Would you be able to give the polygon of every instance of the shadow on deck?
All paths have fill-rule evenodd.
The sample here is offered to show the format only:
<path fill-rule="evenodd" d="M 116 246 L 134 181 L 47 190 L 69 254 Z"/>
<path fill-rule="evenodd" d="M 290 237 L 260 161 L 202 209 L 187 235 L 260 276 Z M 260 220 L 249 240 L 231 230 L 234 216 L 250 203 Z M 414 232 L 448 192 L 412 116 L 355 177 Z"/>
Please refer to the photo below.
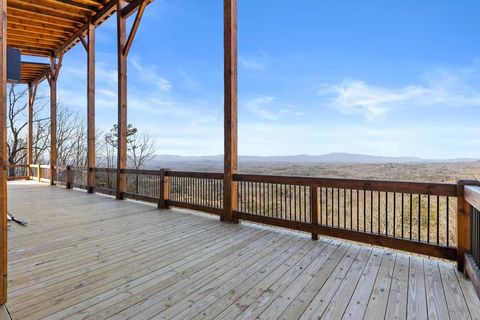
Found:
<path fill-rule="evenodd" d="M 313 241 L 306 235 L 248 224 L 232 225 L 218 222 L 218 218 L 177 210 L 160 211 L 153 205 L 131 201 L 117 201 L 109 197 L 22 181 L 9 183 L 9 210 L 30 223 L 25 227 L 12 223 L 9 230 L 9 298 L 7 306 L 14 319 L 122 319 L 126 318 L 141 319 L 251 319 L 256 317 L 268 319 L 326 318 L 411 319 L 442 318 L 461 319 L 480 318 L 480 304 L 472 285 L 455 267 L 452 263 L 329 238 Z"/>

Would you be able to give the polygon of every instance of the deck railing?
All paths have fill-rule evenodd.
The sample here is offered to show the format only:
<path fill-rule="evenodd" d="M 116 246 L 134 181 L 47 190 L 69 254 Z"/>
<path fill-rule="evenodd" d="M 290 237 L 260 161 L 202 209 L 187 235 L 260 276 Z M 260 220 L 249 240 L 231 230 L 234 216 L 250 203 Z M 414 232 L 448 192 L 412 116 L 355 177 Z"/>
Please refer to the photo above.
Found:
<path fill-rule="evenodd" d="M 106 194 L 112 195 L 116 193 L 117 174 L 117 170 L 112 168 L 97 168 L 92 169 L 95 171 L 95 185 L 94 189 L 98 192 Z"/>
<path fill-rule="evenodd" d="M 472 282 L 480 298 L 480 187 L 476 181 L 474 185 L 464 186 L 464 210 L 465 220 L 469 222 L 469 230 L 467 230 L 465 240 L 469 246 L 469 250 L 463 254 L 465 254 L 464 261 L 465 259 L 465 272 Z M 468 229 L 467 225 L 464 229 Z"/>
<path fill-rule="evenodd" d="M 50 182 L 51 176 L 51 169 L 50 165 L 30 164 L 29 166 L 30 170 L 30 174 L 29 178 L 37 180 L 39 182 Z"/>
<path fill-rule="evenodd" d="M 428 183 L 300 177 L 235 174 L 233 179 L 237 184 L 237 202 L 233 218 L 311 233 L 314 240 L 320 235 L 333 236 L 458 261 L 463 265 L 463 252 L 472 252 L 471 258 L 478 266 L 480 253 L 478 217 L 479 203 L 468 207 L 468 230 L 465 230 L 464 204 L 471 200 L 470 190 L 467 197 L 463 197 L 463 187 L 471 182 L 447 183 Z M 160 208 L 178 207 L 196 210 L 223 216 L 223 174 L 160 170 L 146 170 L 124 169 L 127 181 L 127 191 L 123 196 L 127 198 L 157 203 Z M 87 188 L 88 168 L 62 167 L 57 167 L 59 184 L 83 189 Z M 116 193 L 116 168 L 92 168 L 96 176 L 95 191 L 112 195 Z M 31 165 L 30 169 L 35 179 L 40 171 L 42 182 L 49 171 L 49 166 Z M 465 234 L 471 235 L 465 248 Z M 474 187 L 466 186 L 465 191 Z"/>
<path fill-rule="evenodd" d="M 380 181 L 255 175 L 236 174 L 233 179 L 238 182 L 238 204 L 235 216 L 240 219 L 273 225 L 312 233 L 312 237 L 316 239 L 318 234 L 322 234 L 435 256 L 450 259 L 456 259 L 456 228 L 455 223 L 457 184 Z"/>
<path fill-rule="evenodd" d="M 19 164 L 17 164 L 13 165 L 11 164 L 7 166 L 7 179 L 10 180 L 17 180 L 28 179 L 29 175 L 29 165 Z"/>
<path fill-rule="evenodd" d="M 214 214 L 222 215 L 223 211 L 223 173 L 207 173 L 193 172 L 171 171 L 166 170 L 165 174 L 168 185 L 167 199 L 168 205 L 207 212 Z"/>

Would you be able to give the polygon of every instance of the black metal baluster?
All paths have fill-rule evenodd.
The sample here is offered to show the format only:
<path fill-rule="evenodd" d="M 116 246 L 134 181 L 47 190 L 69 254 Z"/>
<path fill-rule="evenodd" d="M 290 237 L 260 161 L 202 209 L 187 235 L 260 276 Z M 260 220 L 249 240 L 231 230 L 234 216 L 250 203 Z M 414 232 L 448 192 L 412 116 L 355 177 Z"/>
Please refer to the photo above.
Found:
<path fill-rule="evenodd" d="M 402 193 L 401 196 L 401 237 L 404 238 L 404 193 Z"/>
<path fill-rule="evenodd" d="M 446 206 L 446 237 L 447 237 L 446 241 L 446 245 L 449 246 L 449 198 L 447 195 Z"/>
<path fill-rule="evenodd" d="M 350 189 L 350 228 L 352 231 L 353 227 L 353 191 L 354 190 Z"/>
<path fill-rule="evenodd" d="M 419 193 L 418 198 L 418 240 L 420 243 L 421 239 L 421 196 Z"/>
<path fill-rule="evenodd" d="M 410 195 L 410 217 L 409 225 L 410 223 L 409 231 L 410 235 L 409 236 L 410 240 L 412 240 L 412 227 L 413 221 L 412 223 L 413 209 L 413 196 L 411 192 Z"/>
<path fill-rule="evenodd" d="M 373 190 L 371 190 L 370 193 L 371 202 L 370 200 L 371 205 L 370 210 L 370 225 L 371 223 L 370 229 L 370 233 L 373 233 L 373 219 L 374 203 L 374 199 Z"/>
<path fill-rule="evenodd" d="M 323 187 L 320 187 L 320 225 L 322 225 L 323 219 Z"/>
<path fill-rule="evenodd" d="M 331 191 L 332 191 L 331 194 L 332 209 L 331 212 L 331 225 L 333 228 L 334 224 L 334 208 L 335 210 L 334 206 L 335 202 L 334 201 L 334 189 L 332 186 Z"/>
<path fill-rule="evenodd" d="M 346 189 L 343 189 L 344 206 L 344 229 L 346 229 Z"/>
<path fill-rule="evenodd" d="M 325 219 L 325 225 L 329 226 L 328 225 L 328 188 L 325 188 L 326 194 L 326 204 Z"/>
<path fill-rule="evenodd" d="M 396 194 L 394 191 L 393 197 L 394 195 L 393 202 L 393 236 L 396 237 Z"/>
<path fill-rule="evenodd" d="M 437 195 L 437 203 L 436 207 L 437 211 L 436 216 L 437 221 L 436 226 L 436 235 L 437 237 L 436 242 L 438 246 L 439 244 L 439 226 L 440 216 L 439 212 L 440 204 L 440 196 Z"/>
<path fill-rule="evenodd" d="M 388 237 L 388 192 L 385 192 L 385 212 L 386 216 L 385 223 L 385 233 Z"/>
<path fill-rule="evenodd" d="M 381 232 L 381 201 L 381 193 L 382 192 L 378 191 L 378 219 L 377 223 L 378 227 L 378 234 L 382 233 Z"/>
<path fill-rule="evenodd" d="M 337 188 L 337 227 L 340 227 L 340 190 L 341 189 Z"/>
<path fill-rule="evenodd" d="M 430 194 L 428 194 L 427 197 L 427 243 L 431 242 L 430 241 Z"/>
<path fill-rule="evenodd" d="M 305 186 L 303 187 L 304 201 L 304 209 L 303 207 L 304 215 L 304 222 L 307 222 L 307 192 L 307 187 Z M 308 199 L 310 198 L 309 196 Z"/>
<path fill-rule="evenodd" d="M 359 216 L 359 191 L 357 188 L 356 193 L 356 199 L 357 215 L 357 232 L 359 229 L 359 219 L 360 221 Z"/>

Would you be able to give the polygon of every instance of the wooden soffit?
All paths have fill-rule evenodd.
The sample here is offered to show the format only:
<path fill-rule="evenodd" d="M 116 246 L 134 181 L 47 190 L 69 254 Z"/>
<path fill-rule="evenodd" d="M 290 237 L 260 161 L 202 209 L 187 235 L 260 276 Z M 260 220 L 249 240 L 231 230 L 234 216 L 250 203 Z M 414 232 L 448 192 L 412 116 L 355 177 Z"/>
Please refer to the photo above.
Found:
<path fill-rule="evenodd" d="M 50 65 L 45 63 L 27 62 L 21 62 L 21 78 L 20 83 L 39 83 L 45 78 L 47 73 L 50 68 Z"/>
<path fill-rule="evenodd" d="M 117 0 L 7 0 L 7 43 L 9 47 L 20 49 L 22 55 L 28 55 L 46 57 L 57 56 L 67 51 L 77 43 L 85 36 L 90 22 L 98 26 L 115 13 Z M 143 2 L 149 3 L 153 0 L 131 0 L 122 2 L 121 15 L 127 17 L 137 10 Z"/>

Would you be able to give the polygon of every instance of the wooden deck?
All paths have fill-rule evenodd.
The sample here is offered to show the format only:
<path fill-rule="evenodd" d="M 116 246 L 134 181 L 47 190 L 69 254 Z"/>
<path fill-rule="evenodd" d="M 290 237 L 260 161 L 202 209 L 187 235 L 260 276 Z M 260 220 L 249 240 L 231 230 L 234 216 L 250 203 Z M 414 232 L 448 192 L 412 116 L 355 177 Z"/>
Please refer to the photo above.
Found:
<path fill-rule="evenodd" d="M 7 306 L 13 319 L 219 319 L 295 319 L 299 318 L 352 319 L 427 319 L 463 319 L 480 318 L 480 303 L 470 282 L 450 263 L 327 238 L 312 242 L 310 236 L 270 229 L 249 224 L 231 225 L 219 222 L 217 218 L 177 210 L 161 211 L 152 205 L 130 201 L 117 201 L 112 198 L 30 182 L 10 182 L 9 187 L 9 211 L 30 223 L 25 227 L 12 223 L 9 230 L 9 299 Z"/>

